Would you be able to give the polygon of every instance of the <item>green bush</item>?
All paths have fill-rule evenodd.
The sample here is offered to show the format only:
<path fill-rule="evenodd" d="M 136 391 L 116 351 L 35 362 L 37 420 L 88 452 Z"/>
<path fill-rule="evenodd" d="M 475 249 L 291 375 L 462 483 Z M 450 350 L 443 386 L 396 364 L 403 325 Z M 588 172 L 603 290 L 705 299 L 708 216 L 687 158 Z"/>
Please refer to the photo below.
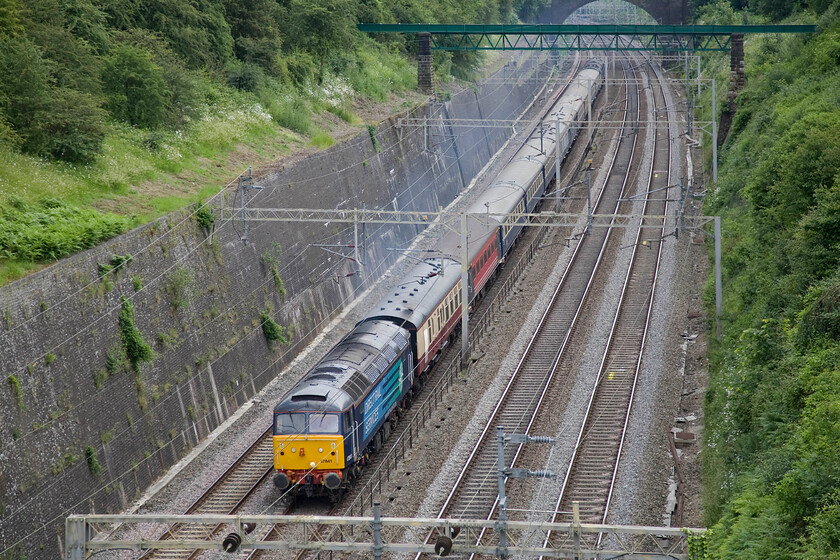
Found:
<path fill-rule="evenodd" d="M 85 456 L 87 464 L 89 469 L 92 474 L 97 475 L 102 471 L 101 466 L 98 460 L 95 449 L 88 445 L 85 449 Z"/>
<path fill-rule="evenodd" d="M 288 343 L 288 340 L 286 336 L 286 329 L 274 321 L 268 312 L 260 312 L 260 318 L 263 334 L 271 347 L 275 341 L 282 345 Z"/>
<path fill-rule="evenodd" d="M 13 375 L 8 376 L 8 380 L 16 405 L 19 409 L 23 409 L 23 400 L 22 402 L 23 392 L 19 380 Z"/>
<path fill-rule="evenodd" d="M 166 293 L 169 295 L 172 306 L 175 310 L 188 307 L 192 296 L 192 285 L 194 281 L 194 276 L 192 272 L 184 268 L 178 267 L 169 274 L 165 286 Z"/>
<path fill-rule="evenodd" d="M 260 67 L 251 63 L 243 63 L 243 64 L 232 66 L 227 70 L 227 84 L 230 86 L 242 91 L 253 92 L 259 91 L 263 86 L 265 79 L 264 73 Z"/>
<path fill-rule="evenodd" d="M 207 203 L 200 203 L 195 213 L 195 220 L 202 229 L 209 231 L 214 223 L 215 219 L 212 209 Z"/>
<path fill-rule="evenodd" d="M 119 329 L 119 335 L 127 358 L 132 367 L 135 371 L 139 371 L 139 365 L 143 362 L 148 362 L 154 359 L 154 353 L 151 348 L 144 340 L 142 335 L 135 325 L 134 320 L 134 311 L 131 302 L 124 297 L 121 300 L 121 310 L 118 317 Z"/>
<path fill-rule="evenodd" d="M 167 120 L 167 101 L 172 94 L 164 78 L 164 69 L 154 61 L 151 53 L 133 45 L 123 44 L 115 47 L 105 62 L 102 79 L 103 88 L 108 100 L 107 106 L 113 117 L 139 127 L 153 128 L 164 125 Z"/>
<path fill-rule="evenodd" d="M 44 199 L 37 206 L 28 204 L 14 197 L 7 197 L 8 204 L 0 204 L 0 257 L 10 259 L 25 259 L 37 262 L 52 260 L 83 250 L 126 231 L 129 225 L 128 218 L 112 214 L 103 214 L 91 209 L 82 209 L 68 205 L 55 199 Z"/>

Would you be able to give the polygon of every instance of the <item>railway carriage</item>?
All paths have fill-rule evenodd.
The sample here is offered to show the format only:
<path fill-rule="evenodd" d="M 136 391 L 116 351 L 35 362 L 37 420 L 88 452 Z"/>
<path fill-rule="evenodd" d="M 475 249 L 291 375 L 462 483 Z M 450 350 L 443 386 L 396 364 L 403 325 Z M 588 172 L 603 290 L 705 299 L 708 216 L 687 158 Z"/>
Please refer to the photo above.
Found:
<path fill-rule="evenodd" d="M 441 351 L 457 332 L 461 318 L 461 263 L 463 247 L 460 233 L 448 232 L 438 242 L 438 256 L 420 261 L 397 286 L 369 312 L 362 321 L 288 392 L 274 410 L 274 449 L 275 483 L 280 489 L 337 498 L 368 460 L 369 454 L 378 450 L 384 442 L 400 409 L 408 404 L 415 389 L 423 383 L 425 372 L 432 366 Z M 487 214 L 485 220 L 468 220 L 469 303 L 480 296 L 521 233 L 525 219 L 499 216 L 514 213 L 535 212 L 555 172 L 555 157 L 564 158 L 576 136 L 586 111 L 587 95 L 594 99 L 601 87 L 604 64 L 600 61 L 590 61 L 511 161 L 492 184 L 466 211 L 470 214 Z"/>
<path fill-rule="evenodd" d="M 461 316 L 461 268 L 459 260 L 445 258 L 429 258 L 419 263 L 409 272 L 404 283 L 398 286 L 375 306 L 363 321 L 378 320 L 390 321 L 408 331 L 410 335 L 412 349 L 416 358 L 416 369 L 419 375 L 426 371 L 432 366 L 440 352 L 453 336 Z"/>

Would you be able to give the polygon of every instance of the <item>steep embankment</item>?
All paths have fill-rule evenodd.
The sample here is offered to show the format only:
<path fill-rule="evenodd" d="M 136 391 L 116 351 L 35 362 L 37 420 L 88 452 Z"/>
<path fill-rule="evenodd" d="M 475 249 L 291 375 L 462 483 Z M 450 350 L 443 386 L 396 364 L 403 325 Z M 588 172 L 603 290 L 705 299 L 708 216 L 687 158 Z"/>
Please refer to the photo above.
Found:
<path fill-rule="evenodd" d="M 811 37 L 761 37 L 748 40 L 746 55 L 747 87 L 738 97 L 738 109 L 728 143 L 722 152 L 720 180 L 707 202 L 705 214 L 723 216 L 724 339 L 713 347 L 711 381 L 707 399 L 707 435 L 704 456 L 707 521 L 713 532 L 707 541 L 710 558 L 838 558 L 840 547 L 840 280 L 840 90 L 840 27 L 835 10 L 827 11 L 820 22 L 824 32 Z M 711 289 L 706 301 L 714 301 Z"/>
<path fill-rule="evenodd" d="M 5 0 L 0 7 L 0 286 L 43 266 L 211 195 L 249 165 L 259 166 L 304 147 L 328 148 L 343 128 L 380 122 L 362 107 L 404 95 L 410 102 L 403 109 L 420 102 L 409 93 L 416 88 L 416 37 L 405 33 L 373 38 L 356 30 L 357 22 L 509 22 L 517 19 L 511 2 L 439 0 L 432 9 L 425 0 L 406 0 L 395 4 L 357 0 L 218 0 L 125 2 L 37 0 Z M 443 80 L 474 75 L 481 57 L 475 52 L 435 55 L 435 73 Z"/>
<path fill-rule="evenodd" d="M 135 496 L 277 374 L 357 292 L 380 277 L 417 232 L 417 225 L 361 225 L 359 235 L 363 245 L 360 271 L 350 259 L 335 255 L 354 242 L 353 225 L 327 221 L 304 223 L 250 222 L 247 245 L 241 241 L 242 225 L 237 217 L 223 221 L 210 209 L 233 204 L 234 191 L 225 191 L 211 199 L 211 205 L 177 212 L 0 289 L 0 370 L 5 388 L 0 397 L 0 555 L 57 558 L 65 516 L 73 512 L 121 511 Z M 507 130 L 480 128 L 454 130 L 447 126 L 398 125 L 395 117 L 347 141 L 259 179 L 264 189 L 247 193 L 248 206 L 299 208 L 377 208 L 422 211 L 436 210 L 452 201 L 507 139 Z M 550 66 L 534 55 L 513 69 L 524 79 L 497 81 L 411 112 L 415 118 L 508 119 L 519 117 L 540 87 L 539 80 L 528 79 L 535 71 L 547 76 Z M 333 246 L 330 253 L 315 246 L 315 242 Z"/>

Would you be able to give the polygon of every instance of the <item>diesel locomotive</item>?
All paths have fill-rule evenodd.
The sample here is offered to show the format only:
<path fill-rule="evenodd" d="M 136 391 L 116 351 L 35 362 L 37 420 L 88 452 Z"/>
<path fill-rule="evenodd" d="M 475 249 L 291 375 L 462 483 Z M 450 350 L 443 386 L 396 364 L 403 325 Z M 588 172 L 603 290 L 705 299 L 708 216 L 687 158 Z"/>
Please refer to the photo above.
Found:
<path fill-rule="evenodd" d="M 387 295 L 275 405 L 273 431 L 275 486 L 285 491 L 338 498 L 375 452 L 383 446 L 401 410 L 407 407 L 445 345 L 457 335 L 461 316 L 461 234 L 449 233 L 443 236 L 434 256 L 417 263 L 398 286 Z M 587 100 L 595 98 L 603 82 L 604 62 L 591 59 L 489 188 L 465 212 L 471 214 L 487 214 L 487 220 L 471 220 L 468 232 L 469 283 L 468 290 L 470 302 L 481 296 L 525 225 L 522 218 L 496 217 L 492 214 L 526 213 L 535 211 L 555 173 L 555 158 L 564 158 L 580 127 L 576 123 L 585 117 Z"/>

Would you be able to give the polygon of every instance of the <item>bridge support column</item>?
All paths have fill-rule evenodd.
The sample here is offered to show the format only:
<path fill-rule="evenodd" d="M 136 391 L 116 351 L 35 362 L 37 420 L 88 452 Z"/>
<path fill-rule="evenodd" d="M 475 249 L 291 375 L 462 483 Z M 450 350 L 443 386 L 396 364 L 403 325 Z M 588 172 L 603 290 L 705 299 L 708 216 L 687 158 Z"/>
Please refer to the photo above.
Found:
<path fill-rule="evenodd" d="M 433 92 L 432 83 L 432 64 L 431 41 L 431 34 L 427 32 L 418 33 L 418 90 L 422 93 L 430 94 Z"/>
<path fill-rule="evenodd" d="M 732 34 L 730 42 L 731 46 L 731 61 L 730 74 L 731 86 L 730 90 L 736 92 L 744 88 L 745 82 L 744 57 L 744 34 Z"/>
<path fill-rule="evenodd" d="M 724 143 L 728 135 L 737 107 L 736 100 L 738 93 L 742 90 L 745 85 L 744 54 L 744 34 L 732 34 L 730 39 L 731 51 L 730 74 L 730 85 L 727 95 L 727 99 L 722 108 L 720 119 L 720 125 L 717 140 L 719 146 Z"/>

